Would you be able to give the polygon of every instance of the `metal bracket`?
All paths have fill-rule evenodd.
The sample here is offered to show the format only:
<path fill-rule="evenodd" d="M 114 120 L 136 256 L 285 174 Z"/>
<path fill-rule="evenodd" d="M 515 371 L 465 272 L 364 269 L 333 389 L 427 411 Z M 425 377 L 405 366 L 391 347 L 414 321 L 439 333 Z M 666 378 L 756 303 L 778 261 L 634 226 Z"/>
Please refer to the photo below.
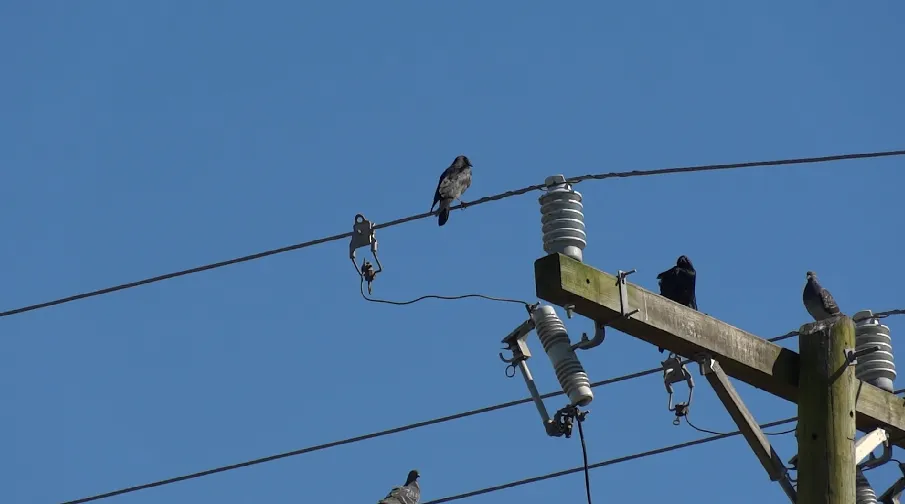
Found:
<path fill-rule="evenodd" d="M 572 350 L 588 350 L 596 347 L 603 343 L 606 337 L 605 330 L 606 324 L 598 321 L 594 321 L 595 331 L 593 338 L 589 339 L 587 333 L 583 332 L 579 342 L 571 345 Z"/>
<path fill-rule="evenodd" d="M 505 373 L 508 378 L 514 377 L 516 367 L 520 370 L 533 401 L 540 415 L 546 432 L 549 436 L 556 437 L 565 436 L 566 438 L 571 437 L 573 420 L 577 418 L 582 422 L 588 411 L 581 412 L 577 407 L 569 405 L 557 411 L 552 420 L 548 413 L 527 365 L 527 361 L 531 356 L 526 340 L 529 333 L 536 328 L 533 316 L 534 311 L 540 303 L 527 306 L 529 317 L 501 340 L 506 350 L 512 352 L 512 358 L 506 358 L 501 351 L 498 357 L 507 365 Z"/>
<path fill-rule="evenodd" d="M 627 318 L 639 312 L 639 309 L 630 310 L 626 282 L 625 280 L 627 276 L 636 272 L 636 268 L 628 271 L 617 270 L 617 283 L 619 287 L 620 299 L 620 310 L 621 316 Z"/>
<path fill-rule="evenodd" d="M 855 443 L 855 464 L 862 469 L 870 469 L 884 464 L 892 459 L 892 446 L 890 445 L 887 432 L 883 428 L 878 428 L 873 431 L 860 437 Z M 880 457 L 876 457 L 872 452 L 882 444 L 883 446 L 883 452 Z"/>
<path fill-rule="evenodd" d="M 692 400 L 694 387 L 694 381 L 692 376 L 685 365 L 676 354 L 671 354 L 668 358 L 660 363 L 664 371 L 663 379 L 665 387 L 668 393 L 668 410 L 675 413 L 674 425 L 679 425 L 682 417 L 687 415 Z M 672 384 L 685 381 L 689 390 L 688 400 L 685 402 L 673 404 L 673 397 L 674 391 Z"/>
<path fill-rule="evenodd" d="M 782 462 L 751 413 L 747 408 L 726 374 L 715 360 L 705 355 L 697 357 L 701 373 L 708 381 L 734 421 L 766 471 L 772 481 L 777 481 L 793 503 L 797 501 L 797 493 L 788 474 L 788 470 Z"/>
<path fill-rule="evenodd" d="M 572 350 L 588 350 L 596 347 L 604 342 L 606 335 L 605 330 L 606 326 L 611 324 L 615 319 L 624 318 L 629 318 L 640 311 L 639 309 L 631 309 L 629 303 L 627 289 L 625 280 L 627 276 L 636 272 L 636 268 L 629 271 L 618 270 L 616 275 L 620 294 L 620 314 L 613 319 L 608 321 L 594 321 L 595 330 L 593 338 L 588 338 L 588 334 L 583 332 L 580 341 L 571 346 Z M 562 305 L 565 310 L 567 318 L 571 320 L 575 307 L 573 304 Z"/>
<path fill-rule="evenodd" d="M 373 223 L 364 218 L 363 214 L 356 214 L 353 226 L 353 231 L 349 247 L 349 255 L 357 272 L 362 279 L 367 282 L 368 289 L 368 293 L 372 294 L 372 283 L 376 278 L 377 274 L 382 271 L 382 266 L 379 260 L 377 253 L 378 244 L 375 233 L 376 229 Z M 369 246 L 377 266 L 376 270 L 366 258 L 360 267 L 356 264 L 355 250 L 365 246 Z"/>
<path fill-rule="evenodd" d="M 846 365 L 848 366 L 857 365 L 857 358 L 865 356 L 879 351 L 882 349 L 878 346 L 871 346 L 857 350 L 850 348 L 845 348 L 844 351 L 846 359 Z"/>

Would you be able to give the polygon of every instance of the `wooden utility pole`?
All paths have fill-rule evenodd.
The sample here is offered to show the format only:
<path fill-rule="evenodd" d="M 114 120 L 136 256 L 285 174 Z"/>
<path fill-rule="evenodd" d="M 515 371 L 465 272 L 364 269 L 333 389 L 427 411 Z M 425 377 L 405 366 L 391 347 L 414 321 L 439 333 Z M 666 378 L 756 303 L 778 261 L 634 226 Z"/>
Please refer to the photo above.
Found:
<path fill-rule="evenodd" d="M 846 364 L 845 349 L 854 351 L 854 328 L 852 320 L 844 316 L 800 328 L 802 355 L 625 281 L 625 276 L 608 274 L 562 254 L 550 254 L 535 261 L 536 293 L 538 298 L 563 307 L 570 304 L 573 312 L 684 357 L 707 363 L 708 378 L 772 479 L 783 482 L 783 474 L 771 447 L 757 431 L 753 418 L 722 374 L 740 380 L 783 399 L 800 404 L 801 422 L 799 429 L 799 504 L 854 504 L 854 427 L 867 433 L 882 427 L 890 444 L 905 448 L 905 402 L 900 397 L 854 378 L 854 369 Z"/>
<path fill-rule="evenodd" d="M 855 344 L 854 322 L 848 317 L 844 315 L 802 326 L 799 332 L 800 363 L 798 409 L 798 504 L 850 504 L 855 502 L 855 397 L 857 389 L 854 369 L 848 357 L 854 352 Z"/>
<path fill-rule="evenodd" d="M 536 293 L 538 298 L 559 306 L 573 305 L 573 312 L 600 322 L 629 335 L 688 358 L 705 355 L 717 361 L 727 375 L 779 397 L 797 403 L 799 395 L 799 354 L 705 314 L 681 305 L 631 283 L 625 284 L 630 309 L 639 311 L 630 317 L 623 317 L 619 283 L 616 276 L 599 270 L 561 254 L 550 254 L 535 261 Z M 901 397 L 858 380 L 855 419 L 859 431 L 870 432 L 879 427 L 887 432 L 891 444 L 905 448 L 905 402 Z"/>

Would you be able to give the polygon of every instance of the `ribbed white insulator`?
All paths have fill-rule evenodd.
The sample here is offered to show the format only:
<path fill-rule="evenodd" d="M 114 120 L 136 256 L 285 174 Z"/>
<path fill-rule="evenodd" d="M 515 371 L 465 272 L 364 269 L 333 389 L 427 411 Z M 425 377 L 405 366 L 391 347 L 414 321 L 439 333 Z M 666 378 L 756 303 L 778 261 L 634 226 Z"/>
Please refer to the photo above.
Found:
<path fill-rule="evenodd" d="M 871 347 L 880 347 L 879 351 L 858 357 L 855 372 L 858 379 L 893 393 L 896 372 L 890 334 L 889 327 L 881 324 L 877 318 L 866 318 L 857 321 L 855 329 L 856 337 L 856 351 Z M 874 314 L 869 310 L 863 310 L 852 316 L 856 320 L 863 317 L 870 317 Z"/>
<path fill-rule="evenodd" d="M 549 254 L 561 253 L 579 261 L 583 260 L 583 251 L 586 246 L 586 237 L 581 194 L 573 190 L 570 184 L 565 183 L 565 177 L 561 175 L 546 177 L 545 183 L 546 187 L 545 193 L 538 198 L 541 205 L 543 242 L 544 251 Z"/>
<path fill-rule="evenodd" d="M 878 504 L 877 496 L 874 490 L 860 468 L 856 468 L 856 504 Z"/>
<path fill-rule="evenodd" d="M 589 379 L 572 347 L 564 325 L 552 306 L 543 305 L 538 307 L 533 314 L 536 332 L 551 362 L 558 380 L 573 406 L 587 406 L 593 399 L 593 393 L 590 387 Z"/>

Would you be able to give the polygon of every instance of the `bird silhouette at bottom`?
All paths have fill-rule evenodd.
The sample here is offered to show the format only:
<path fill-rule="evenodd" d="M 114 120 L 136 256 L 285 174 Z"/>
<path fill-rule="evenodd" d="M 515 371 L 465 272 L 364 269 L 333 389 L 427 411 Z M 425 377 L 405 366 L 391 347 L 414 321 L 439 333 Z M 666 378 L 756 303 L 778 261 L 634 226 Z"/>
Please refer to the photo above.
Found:
<path fill-rule="evenodd" d="M 421 476 L 417 470 L 411 470 L 408 474 L 405 484 L 399 487 L 394 487 L 386 496 L 376 504 L 419 504 L 420 500 L 420 486 L 417 480 Z"/>
<path fill-rule="evenodd" d="M 685 254 L 678 257 L 675 266 L 657 275 L 660 291 L 660 295 L 680 304 L 691 308 L 698 311 L 695 291 L 696 281 L 696 271 L 690 259 Z M 665 350 L 662 347 L 658 349 L 661 353 Z"/>

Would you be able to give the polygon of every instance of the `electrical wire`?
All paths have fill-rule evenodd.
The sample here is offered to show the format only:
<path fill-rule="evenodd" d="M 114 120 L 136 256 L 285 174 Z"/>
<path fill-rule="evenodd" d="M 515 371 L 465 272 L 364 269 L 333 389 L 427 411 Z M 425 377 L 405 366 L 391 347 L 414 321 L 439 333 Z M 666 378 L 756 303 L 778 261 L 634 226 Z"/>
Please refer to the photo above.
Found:
<path fill-rule="evenodd" d="M 62 504 L 81 504 L 147 489 L 167 485 L 272 461 L 372 439 L 419 428 L 448 422 L 476 415 L 504 409 L 519 405 L 534 402 L 531 397 L 507 402 L 406 425 L 340 440 L 259 458 L 153 482 L 124 488 L 83 498 L 63 502 Z M 658 367 L 591 383 L 589 387 L 594 388 L 634 379 L 653 374 L 663 370 Z M 556 391 L 540 395 L 541 400 L 564 395 L 564 391 Z"/>
<path fill-rule="evenodd" d="M 468 498 L 551 479 L 581 472 L 584 467 L 577 467 L 555 472 L 540 476 L 533 477 L 464 493 L 423 502 L 422 504 L 439 504 Z M 739 435 L 741 431 L 736 431 L 729 433 L 721 434 L 686 442 L 599 462 L 589 465 L 589 470 L 644 458 L 694 446 L 708 443 Z M 797 416 L 781 420 L 762 424 L 760 428 L 766 428 L 786 424 L 797 420 Z"/>
<path fill-rule="evenodd" d="M 425 299 L 456 300 L 471 298 L 479 298 L 492 301 L 520 304 L 530 307 L 530 304 L 524 301 L 513 299 L 497 297 L 480 294 L 467 294 L 454 296 L 434 295 L 424 295 L 412 300 L 402 302 L 368 297 L 364 291 L 364 279 L 360 279 L 360 292 L 362 297 L 369 302 L 380 303 L 401 306 L 415 303 Z"/>
<path fill-rule="evenodd" d="M 347 232 L 218 262 L 152 277 L 105 288 L 81 293 L 49 301 L 0 312 L 0 317 L 5 317 L 128 289 L 175 278 L 259 259 L 316 245 L 351 237 L 353 233 Z M 597 180 L 682 173 L 711 171 L 826 162 L 859 159 L 876 158 L 905 155 L 905 150 L 896 150 L 802 158 L 722 164 L 698 165 L 692 166 L 657 169 L 642 171 L 638 170 L 584 175 L 568 179 L 567 182 L 574 184 L 589 180 Z M 465 206 L 470 207 L 519 195 L 544 188 L 543 183 L 509 191 L 450 207 L 450 211 Z M 426 212 L 375 225 L 374 230 L 386 228 L 432 216 L 435 212 Z"/>
<path fill-rule="evenodd" d="M 507 402 L 406 425 L 304 448 L 272 455 L 184 475 L 128 487 L 83 498 L 63 502 L 62 504 L 81 504 L 147 489 L 167 485 L 273 461 L 304 454 L 381 437 L 424 427 L 448 422 L 480 414 L 487 413 L 533 402 L 531 397 Z M 624 375 L 591 383 L 589 387 L 594 388 L 631 380 L 663 372 L 662 367 L 656 367 Z M 565 394 L 562 390 L 539 395 L 542 400 L 560 396 Z M 788 336 L 784 335 L 768 339 L 772 341 Z M 894 392 L 894 394 L 905 392 L 905 388 Z M 719 435 L 727 436 L 735 434 L 728 433 Z M 692 362 L 686 359 L 683 364 Z"/>
<path fill-rule="evenodd" d="M 692 423 L 687 412 L 683 417 L 686 423 L 693 429 L 699 432 L 708 434 L 719 435 L 725 435 L 729 433 L 714 431 L 698 427 Z M 764 435 L 771 436 L 776 436 L 789 434 L 795 432 L 797 429 L 797 424 L 796 427 L 785 431 L 777 432 L 763 432 Z"/>
<path fill-rule="evenodd" d="M 581 414 L 577 414 L 576 417 L 576 421 L 578 425 L 579 434 L 582 452 L 586 493 L 588 504 L 592 504 L 592 499 L 590 486 L 589 467 L 585 437 L 583 431 L 583 418 Z"/>

